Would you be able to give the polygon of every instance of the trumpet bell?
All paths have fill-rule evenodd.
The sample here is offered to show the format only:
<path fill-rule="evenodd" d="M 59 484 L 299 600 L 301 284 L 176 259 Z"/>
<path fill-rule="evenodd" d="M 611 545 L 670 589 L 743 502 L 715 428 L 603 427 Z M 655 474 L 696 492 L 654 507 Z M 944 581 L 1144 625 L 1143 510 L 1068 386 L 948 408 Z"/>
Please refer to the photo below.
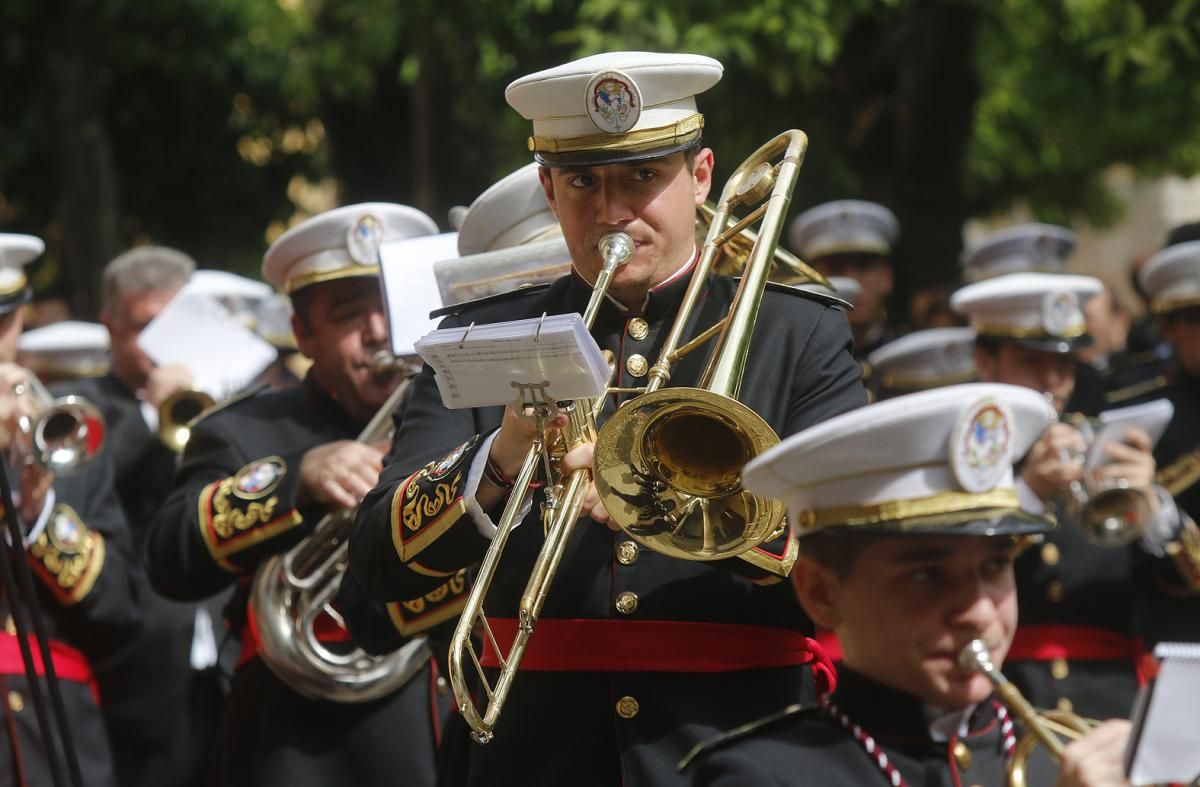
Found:
<path fill-rule="evenodd" d="M 1151 502 L 1145 492 L 1132 487 L 1126 479 L 1115 479 L 1091 494 L 1080 509 L 1080 525 L 1089 541 L 1104 546 L 1123 546 L 1136 540 L 1144 534 L 1152 518 Z"/>
<path fill-rule="evenodd" d="M 633 538 L 649 548 L 672 557 L 691 560 L 716 560 L 735 556 L 776 536 L 782 529 L 784 510 L 783 503 L 748 492 L 741 485 L 741 469 L 746 462 L 779 442 L 777 435 L 762 418 L 738 401 L 703 389 L 666 388 L 636 397 L 618 410 L 599 433 L 594 453 L 595 483 L 612 519 Z"/>
<path fill-rule="evenodd" d="M 105 436 L 105 423 L 103 417 L 95 405 L 79 396 L 69 395 L 51 401 L 39 415 L 31 428 L 32 445 L 34 457 L 38 464 L 58 475 L 68 475 L 82 467 L 101 450 Z"/>
<path fill-rule="evenodd" d="M 159 405 L 159 437 L 172 451 L 179 453 L 184 449 L 190 437 L 191 422 L 215 404 L 215 400 L 204 392 L 193 389 L 185 389 L 171 394 Z"/>

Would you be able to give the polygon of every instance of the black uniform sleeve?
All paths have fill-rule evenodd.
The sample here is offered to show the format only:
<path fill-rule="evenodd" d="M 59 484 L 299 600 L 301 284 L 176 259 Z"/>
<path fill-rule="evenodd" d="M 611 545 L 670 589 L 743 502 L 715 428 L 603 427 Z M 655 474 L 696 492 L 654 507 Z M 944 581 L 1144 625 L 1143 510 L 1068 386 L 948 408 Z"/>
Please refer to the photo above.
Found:
<path fill-rule="evenodd" d="M 113 651 L 136 632 L 140 623 L 145 579 L 132 553 L 129 531 L 114 491 L 111 464 L 94 460 L 76 475 L 55 479 L 55 503 L 45 528 L 28 548 L 27 554 L 35 575 L 46 590 L 57 610 L 55 616 L 65 627 L 64 636 L 78 643 L 93 657 Z"/>
<path fill-rule="evenodd" d="M 435 590 L 481 558 L 489 542 L 479 534 L 468 510 L 464 494 L 468 472 L 483 442 L 473 409 L 448 410 L 443 406 L 432 369 L 427 366 L 412 381 L 413 392 L 387 464 L 376 487 L 360 505 L 350 547 L 350 569 L 370 596 L 390 602 L 418 598 Z"/>
<path fill-rule="evenodd" d="M 259 561 L 296 543 L 320 517 L 321 508 L 298 509 L 299 467 L 303 455 L 249 457 L 238 447 L 245 441 L 234 438 L 237 420 L 224 417 L 228 412 L 218 412 L 195 425 L 171 490 L 154 519 L 147 543 L 147 569 L 153 588 L 168 598 L 182 601 L 206 599 L 235 581 L 238 576 L 252 572 Z"/>

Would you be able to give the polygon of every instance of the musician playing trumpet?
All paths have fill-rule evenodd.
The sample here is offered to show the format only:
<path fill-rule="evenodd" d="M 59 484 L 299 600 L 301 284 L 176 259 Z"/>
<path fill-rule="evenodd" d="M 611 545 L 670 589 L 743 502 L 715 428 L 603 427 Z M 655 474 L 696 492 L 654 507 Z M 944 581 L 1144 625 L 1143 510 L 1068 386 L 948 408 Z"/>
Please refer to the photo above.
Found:
<path fill-rule="evenodd" d="M 433 234 L 437 227 L 428 216 L 410 207 L 385 202 L 340 207 L 309 219 L 280 236 L 263 257 L 263 279 L 289 294 L 294 308 L 292 326 L 299 349 L 314 362 L 303 384 L 281 391 L 251 393 L 229 400 L 195 424 L 172 490 L 152 525 L 147 548 L 148 571 L 155 588 L 170 599 L 199 599 L 235 585 L 226 613 L 228 628 L 241 647 L 209 780 L 212 785 L 327 785 L 347 782 L 384 783 L 402 774 L 406 784 L 433 785 L 435 725 L 431 666 L 425 662 L 414 679 L 384 698 L 350 704 L 308 698 L 276 676 L 259 654 L 259 625 L 247 609 L 250 581 L 260 563 L 297 545 L 327 513 L 356 505 L 377 479 L 386 445 L 355 440 L 404 378 L 398 371 L 373 366 L 373 355 L 388 348 L 388 330 L 379 283 L 379 248 L 382 243 Z M 429 620 L 413 620 L 401 608 L 378 605 L 353 609 L 398 639 L 416 634 Z M 322 615 L 315 627 L 315 637 L 333 650 L 350 638 L 335 618 Z M 428 607 L 454 603 L 454 594 L 445 592 Z"/>
<path fill-rule="evenodd" d="M 1087 716 L 1104 718 L 1128 716 L 1137 687 L 1140 652 L 1135 629 L 1134 588 L 1171 569 L 1163 549 L 1180 525 L 1177 508 L 1169 494 L 1153 485 L 1155 465 L 1147 433 L 1130 425 L 1119 439 L 1097 447 L 1104 462 L 1085 472 L 1083 458 L 1088 447 L 1080 430 L 1066 422 L 1051 424 L 1032 446 L 1020 467 L 1018 488 L 1027 511 L 1054 513 L 1060 526 L 1023 554 L 1015 565 L 1023 617 L 1004 670 L 1036 707 L 1070 709 Z M 1042 273 L 1015 273 L 969 285 L 952 295 L 952 307 L 969 318 L 976 331 L 975 360 L 981 380 L 1019 385 L 1047 395 L 1059 413 L 1070 398 L 1075 385 L 1076 351 L 1091 344 L 1080 305 L 1103 288 L 1100 282 L 1092 277 Z M 1122 520 L 1124 532 L 1096 533 L 1087 498 L 1112 485 L 1122 486 L 1129 508 Z M 1117 544 L 1097 543 L 1097 535 L 1108 536 Z"/>
<path fill-rule="evenodd" d="M 28 371 L 14 363 L 30 291 L 23 267 L 43 252 L 42 240 L 28 235 L 0 234 L 0 452 L 25 538 L 21 548 L 32 568 L 42 619 L 51 640 L 53 659 L 81 770 L 87 784 L 114 785 L 118 783 L 101 709 L 94 665 L 109 659 L 138 631 L 145 583 L 133 557 L 128 529 L 113 488 L 112 468 L 106 461 L 81 461 L 71 474 L 57 473 L 39 465 L 33 456 L 29 424 L 37 419 L 46 403 L 33 393 L 38 384 Z M 0 771 L 24 785 L 52 785 L 51 765 L 44 747 L 26 679 L 12 616 L 21 599 L 12 600 L 0 589 L 0 672 L 7 725 L 0 737 Z M 5 527 L 5 544 L 13 544 Z"/>
<path fill-rule="evenodd" d="M 777 709 L 813 690 L 812 664 L 825 662 L 810 640 L 811 626 L 782 582 L 794 559 L 794 543 L 782 537 L 742 558 L 697 563 L 663 556 L 602 525 L 609 514 L 595 493 L 589 493 L 494 736 L 488 745 L 469 744 L 465 784 L 681 785 L 673 765 L 694 744 L 720 729 Z M 614 231 L 628 234 L 634 253 L 616 272 L 590 333 L 612 356 L 614 387 L 643 386 L 690 283 L 696 265 L 695 219 L 712 186 L 714 155 L 701 141 L 702 120 L 694 97 L 720 80 L 721 63 L 696 55 L 624 52 L 587 58 L 518 79 L 505 92 L 510 105 L 534 124 L 530 142 L 546 199 L 558 218 L 572 259 L 572 273 L 550 284 L 461 306 L 442 325 L 456 327 L 584 311 L 604 260 L 599 241 Z M 364 500 L 351 546 L 351 574 L 381 601 L 413 598 L 481 559 L 513 490 L 513 480 L 538 431 L 511 406 L 449 410 L 442 405 L 433 370 L 427 366 L 413 383 L 413 395 L 378 487 Z M 742 401 L 783 435 L 866 402 L 846 320 L 831 301 L 789 289 L 770 289 L 764 295 L 742 387 Z M 502 652 L 516 631 L 516 605 L 545 537 L 540 514 L 545 491 L 539 491 L 510 538 L 486 608 Z M 709 325 L 725 315 L 737 285 L 727 277 L 708 276 L 697 324 Z M 706 353 L 697 353 L 676 365 L 670 386 L 696 385 Z M 592 448 L 585 442 L 561 459 L 563 473 L 589 466 Z M 598 421 L 602 424 L 631 393 L 605 396 Z M 498 661 L 486 642 L 482 662 L 492 672 Z M 695 324 L 684 331 L 684 342 L 696 336 Z"/>
<path fill-rule="evenodd" d="M 1038 393 L 1011 385 L 964 384 L 898 397 L 838 417 L 787 440 L 746 468 L 746 486 L 786 501 L 800 539 L 800 557 L 791 578 L 797 597 L 816 622 L 836 632 L 843 651 L 835 690 L 812 704 L 795 706 L 707 742 L 681 763 L 696 787 L 823 785 L 830 787 L 970 785 L 1005 786 L 1026 725 L 994 694 L 992 682 L 962 655 L 975 642 L 992 666 L 1004 665 L 1017 631 L 1018 593 L 1013 563 L 1021 539 L 1053 530 L 1050 519 L 1022 511 L 1013 466 L 1052 422 L 1056 413 Z M 1120 763 L 1130 724 L 1114 719 L 1065 748 L 1061 770 L 1041 748 L 1020 765 L 1029 787 L 1127 786 Z M 879 452 L 880 444 L 903 447 L 895 451 Z"/>

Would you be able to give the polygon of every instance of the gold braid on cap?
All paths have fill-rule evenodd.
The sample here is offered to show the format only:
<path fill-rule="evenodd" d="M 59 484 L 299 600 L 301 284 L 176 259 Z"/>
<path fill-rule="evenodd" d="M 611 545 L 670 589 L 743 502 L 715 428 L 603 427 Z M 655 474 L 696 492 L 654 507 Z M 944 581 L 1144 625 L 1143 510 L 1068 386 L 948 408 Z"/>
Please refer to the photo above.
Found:
<path fill-rule="evenodd" d="M 1060 334 L 1053 334 L 1040 327 L 1032 328 L 987 324 L 979 324 L 975 325 L 976 334 L 980 336 L 999 338 L 1026 339 L 1071 339 L 1083 336 L 1086 332 L 1086 323 L 1080 322 L 1068 327 Z"/>
<path fill-rule="evenodd" d="M 290 294 L 304 287 L 327 281 L 353 277 L 367 277 L 371 276 L 379 277 L 381 268 L 377 265 L 368 265 L 353 264 L 330 270 L 316 271 L 289 278 L 286 283 L 285 288 L 286 293 Z"/>
<path fill-rule="evenodd" d="M 932 376 L 924 378 L 914 375 L 909 376 L 888 374 L 880 375 L 880 382 L 883 387 L 894 390 L 919 391 L 940 387 L 977 381 L 978 377 L 976 370 L 973 369 L 965 372 Z"/>
<path fill-rule="evenodd" d="M 983 493 L 945 492 L 922 498 L 890 500 L 868 505 L 838 507 L 800 512 L 795 525 L 803 531 L 812 531 L 836 525 L 861 526 L 914 518 L 985 509 L 1019 509 L 1019 499 L 1015 489 L 992 489 Z"/>
<path fill-rule="evenodd" d="M 598 134 L 562 139 L 540 136 L 531 136 L 528 141 L 529 151 L 539 153 L 567 153 L 585 151 L 614 151 L 641 152 L 658 148 L 684 144 L 698 138 L 704 125 L 703 114 L 697 113 L 668 126 L 638 130 L 622 134 Z"/>
<path fill-rule="evenodd" d="M 1152 310 L 1155 314 L 1162 315 L 1177 310 L 1194 306 L 1200 305 L 1200 295 L 1189 297 L 1157 300 L 1152 303 Z"/>

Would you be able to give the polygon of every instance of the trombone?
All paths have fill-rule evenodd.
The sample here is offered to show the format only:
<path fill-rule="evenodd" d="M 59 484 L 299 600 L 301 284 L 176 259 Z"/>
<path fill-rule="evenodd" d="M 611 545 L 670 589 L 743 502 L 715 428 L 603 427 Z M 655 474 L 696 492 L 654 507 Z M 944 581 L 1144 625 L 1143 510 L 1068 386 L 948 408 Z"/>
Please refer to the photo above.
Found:
<path fill-rule="evenodd" d="M 1045 747 L 1049 755 L 1056 763 L 1060 762 L 1064 746 L 1059 736 L 1071 740 L 1077 740 L 1095 726 L 1095 722 L 1063 710 L 1052 710 L 1039 714 L 1020 692 L 994 665 L 984 641 L 975 639 L 963 648 L 958 657 L 959 666 L 964 670 L 982 672 L 992 683 L 999 698 L 1028 729 L 1019 740 L 1007 768 L 1008 786 L 1013 787 L 1027 787 L 1027 766 L 1029 758 L 1039 744 Z"/>
<path fill-rule="evenodd" d="M 36 415 L 21 415 L 18 419 L 19 436 L 15 448 L 15 453 L 58 475 L 69 475 L 81 469 L 100 452 L 106 435 L 106 426 L 103 416 L 94 404 L 80 396 L 70 395 L 55 398 L 34 374 L 28 370 L 25 383 L 18 383 L 13 389 L 14 396 L 31 395 L 38 408 Z"/>
<path fill-rule="evenodd" d="M 580 468 L 545 491 L 546 540 L 518 605 L 519 626 L 507 656 L 500 656 L 501 674 L 493 686 L 486 677 L 472 640 L 477 623 L 496 654 L 502 653 L 482 608 L 508 539 L 518 522 L 540 457 L 550 469 L 550 445 L 543 425 L 560 410 L 570 418 L 561 440 L 570 448 L 595 439 L 597 411 L 605 398 L 558 403 L 544 399 L 544 392 L 535 387 L 522 387 L 522 405 L 533 410 L 541 435 L 531 446 L 518 473 L 495 534 L 479 568 L 450 644 L 448 672 L 456 703 L 472 731 L 471 738 L 482 745 L 492 741 L 495 726 L 544 603 L 550 585 L 580 513 L 592 473 Z M 584 325 L 590 330 L 618 267 L 628 261 L 636 249 L 630 235 L 615 231 L 602 237 L 598 246 L 604 262 L 583 315 Z M 464 666 L 463 656 L 468 653 L 488 702 L 482 713 L 474 700 Z"/>
<path fill-rule="evenodd" d="M 807 143 L 805 134 L 793 129 L 769 141 L 732 173 L 715 210 L 701 256 L 648 384 L 597 432 L 596 419 L 605 398 L 557 403 L 547 400 L 542 386 L 522 386 L 521 404 L 532 411 L 541 435 L 530 448 L 517 475 L 496 532 L 483 559 L 451 641 L 448 672 L 455 699 L 476 743 L 489 743 L 582 506 L 589 481 L 593 482 L 614 521 L 639 542 L 669 556 L 704 561 L 739 555 L 783 532 L 783 504 L 742 490 L 739 470 L 748 460 L 779 441 L 766 421 L 736 400 L 758 310 Z M 546 539 L 519 602 L 517 630 L 507 655 L 501 649 L 482 609 L 502 554 L 526 500 L 540 457 L 553 484 L 545 492 Z M 726 317 L 682 345 L 682 334 L 703 295 L 710 272 L 724 246 L 761 218 L 761 229 L 746 258 L 742 279 Z M 623 232 L 605 234 L 598 244 L 604 263 L 582 318 L 589 331 L 617 268 L 634 253 L 633 240 Z M 699 387 L 656 390 L 669 380 L 673 363 L 720 333 Z M 559 451 L 595 441 L 594 472 L 581 468 L 565 479 L 553 472 Z M 472 640 L 477 625 L 499 661 L 500 671 L 494 684 L 487 679 Z M 544 424 L 560 410 L 570 421 L 552 450 Z M 480 710 L 467 679 L 466 656 L 474 666 L 486 705 Z M 745 219 L 731 223 L 731 210 L 738 205 L 755 206 Z"/>

